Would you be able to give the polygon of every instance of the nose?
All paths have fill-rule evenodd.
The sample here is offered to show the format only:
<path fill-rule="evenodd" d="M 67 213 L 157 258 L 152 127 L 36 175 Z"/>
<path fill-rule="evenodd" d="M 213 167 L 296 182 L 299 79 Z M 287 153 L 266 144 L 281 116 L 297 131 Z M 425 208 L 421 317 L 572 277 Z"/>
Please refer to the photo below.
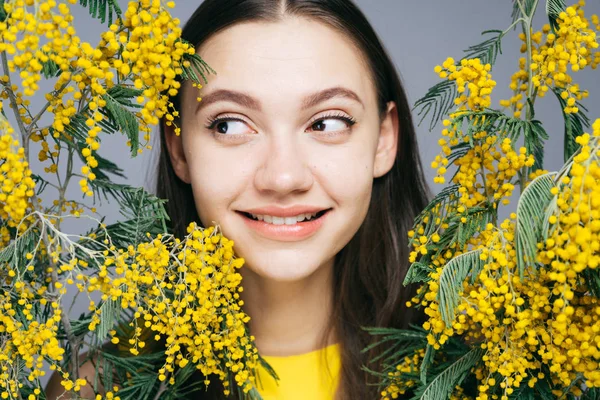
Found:
<path fill-rule="evenodd" d="M 300 149 L 298 141 L 291 135 L 274 135 L 269 138 L 267 149 L 265 149 L 263 162 L 255 175 L 254 183 L 257 190 L 275 195 L 281 197 L 296 192 L 304 192 L 309 190 L 313 186 L 314 178 L 309 166 L 305 152 Z"/>

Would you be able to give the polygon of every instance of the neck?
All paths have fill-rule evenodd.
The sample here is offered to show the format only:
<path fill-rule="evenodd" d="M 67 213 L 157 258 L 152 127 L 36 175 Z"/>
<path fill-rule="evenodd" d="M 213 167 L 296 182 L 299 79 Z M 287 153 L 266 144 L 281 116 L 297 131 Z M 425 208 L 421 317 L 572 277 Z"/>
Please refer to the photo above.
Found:
<path fill-rule="evenodd" d="M 289 282 L 276 281 L 259 276 L 249 269 L 242 270 L 244 291 L 243 296 L 245 312 L 251 317 L 249 326 L 260 354 L 267 356 L 285 356 L 305 353 L 319 349 L 324 345 L 329 345 L 335 343 L 334 332 L 330 331 L 326 342 L 323 342 L 325 334 L 331 323 L 333 286 L 333 261 L 321 267 L 311 275 L 299 281 Z"/>

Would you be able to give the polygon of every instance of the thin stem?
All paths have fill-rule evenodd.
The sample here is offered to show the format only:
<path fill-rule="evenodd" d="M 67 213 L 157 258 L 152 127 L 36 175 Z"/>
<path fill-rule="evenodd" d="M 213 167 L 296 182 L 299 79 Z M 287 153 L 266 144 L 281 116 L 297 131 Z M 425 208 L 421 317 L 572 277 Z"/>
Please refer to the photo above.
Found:
<path fill-rule="evenodd" d="M 535 14 L 536 10 L 539 0 L 535 0 L 532 7 L 530 11 L 530 15 L 527 15 L 521 1 L 518 1 L 519 6 L 524 16 L 524 26 L 526 38 L 527 53 L 526 66 L 528 75 L 528 79 L 527 98 L 531 98 L 533 91 L 533 84 L 532 80 L 533 74 L 531 67 L 532 61 L 532 41 L 531 34 L 533 18 Z"/>
<path fill-rule="evenodd" d="M 76 381 L 79 377 L 78 373 L 79 367 L 79 357 L 78 353 L 79 351 L 80 341 L 73 333 L 73 329 L 68 314 L 62 305 L 62 301 L 58 299 L 60 305 L 59 308 L 61 312 L 61 318 L 66 336 L 71 348 L 71 361 L 68 368 L 71 380 Z M 59 292 L 56 287 L 57 283 L 59 283 L 59 279 L 57 269 L 58 267 L 54 261 L 52 261 L 52 257 L 49 257 L 52 269 L 50 275 L 51 283 L 53 291 Z M 43 239 L 47 249 L 52 248 L 45 229 L 43 229 L 42 232 Z"/>
<path fill-rule="evenodd" d="M 521 17 L 517 19 L 507 28 L 507 29 L 502 32 L 501 36 L 503 36 L 505 35 L 519 23 L 521 22 L 525 22 L 525 20 Z"/>
<path fill-rule="evenodd" d="M 10 71 L 8 66 L 8 62 L 6 52 L 2 52 L 1 54 L 3 70 L 4 73 L 7 77 L 6 90 L 10 100 L 11 107 L 13 110 L 21 135 L 23 147 L 24 147 L 26 160 L 29 161 L 29 146 L 27 134 L 27 131 L 24 124 L 18 111 L 18 106 L 16 97 L 12 89 L 12 85 L 10 75 Z"/>
<path fill-rule="evenodd" d="M 487 186 L 487 182 L 485 174 L 485 169 L 482 161 L 481 166 L 481 174 L 484 187 L 484 191 L 488 202 L 490 201 L 490 197 Z"/>
<path fill-rule="evenodd" d="M 166 379 L 162 381 L 156 394 L 154 398 L 154 400 L 159 400 L 161 395 L 166 391 L 167 387 L 167 379 L 165 378 Z"/>
<path fill-rule="evenodd" d="M 531 109 L 535 100 L 534 93 L 533 76 L 533 72 L 531 67 L 532 63 L 532 39 L 531 34 L 533 17 L 535 14 L 539 0 L 535 0 L 528 15 L 521 0 L 516 0 L 523 16 L 523 28 L 526 39 L 526 67 L 528 79 L 527 82 L 527 90 L 526 94 L 528 103 L 526 109 L 526 120 L 531 122 L 532 116 Z M 525 184 L 529 168 L 524 166 L 525 171 L 521 170 L 518 172 L 520 192 L 522 193 L 525 188 Z"/>
<path fill-rule="evenodd" d="M 527 17 L 528 16 L 526 12 L 525 8 L 521 0 L 516 0 L 517 4 L 518 5 L 522 15 L 525 17 Z"/>
<path fill-rule="evenodd" d="M 47 110 L 50 106 L 52 102 L 48 101 L 33 118 L 30 124 L 29 123 L 29 128 L 27 131 L 28 138 L 31 135 L 34 130 L 35 126 L 35 125 Z M 70 80 L 63 84 L 61 88 L 56 91 L 55 91 L 53 95 L 57 96 L 67 87 L 70 82 Z"/>
<path fill-rule="evenodd" d="M 60 186 L 59 190 L 58 209 L 58 213 L 62 213 L 62 208 L 66 200 L 66 191 L 70 180 L 72 176 L 73 164 L 73 160 L 74 148 L 69 146 L 68 151 L 67 169 L 65 175 L 65 179 L 64 183 Z M 58 219 L 56 226 L 57 230 L 60 230 L 61 219 Z"/>

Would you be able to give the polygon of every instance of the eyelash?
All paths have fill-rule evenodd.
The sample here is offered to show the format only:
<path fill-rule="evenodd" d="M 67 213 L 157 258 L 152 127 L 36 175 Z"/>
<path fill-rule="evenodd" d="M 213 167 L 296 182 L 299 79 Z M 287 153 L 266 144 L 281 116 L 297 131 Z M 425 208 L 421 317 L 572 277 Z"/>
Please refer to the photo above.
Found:
<path fill-rule="evenodd" d="M 345 122 L 349 125 L 348 129 L 356 123 L 356 119 L 345 114 L 340 112 L 336 113 L 332 113 L 321 116 L 315 118 L 310 121 L 310 126 L 314 125 L 316 122 L 327 119 L 333 118 L 341 120 Z M 217 116 L 209 117 L 205 126 L 206 129 L 210 130 L 214 130 L 216 125 L 221 122 L 225 122 L 236 121 L 240 122 L 247 123 L 247 121 L 238 117 L 229 117 L 226 115 L 217 117 Z M 335 135 L 337 132 L 325 133 L 324 131 L 323 135 L 328 136 Z M 236 135 L 231 135 L 219 134 L 219 136 L 234 136 Z"/>

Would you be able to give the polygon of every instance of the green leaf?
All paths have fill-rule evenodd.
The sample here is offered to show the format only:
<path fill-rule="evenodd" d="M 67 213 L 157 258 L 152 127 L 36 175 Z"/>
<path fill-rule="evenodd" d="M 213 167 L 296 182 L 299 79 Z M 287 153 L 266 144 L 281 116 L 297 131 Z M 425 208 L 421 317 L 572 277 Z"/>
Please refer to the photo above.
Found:
<path fill-rule="evenodd" d="M 486 109 L 479 111 L 464 111 L 451 120 L 451 126 L 456 129 L 461 131 L 463 136 L 468 137 L 471 147 L 475 142 L 473 136 L 477 133 L 484 131 L 489 132 L 496 132 L 500 138 L 508 137 L 513 141 L 517 140 L 524 128 L 525 121 L 518 118 L 506 116 L 503 112 L 491 109 Z"/>
<path fill-rule="evenodd" d="M 513 0 L 512 20 L 514 23 L 519 17 L 524 17 L 526 18 L 530 16 L 533 10 L 534 5 L 536 4 L 538 0 Z M 519 8 L 519 3 L 522 4 L 526 15 L 523 15 L 520 6 Z"/>
<path fill-rule="evenodd" d="M 272 367 L 264 358 L 259 355 L 259 360 L 258 360 L 261 366 L 277 381 L 280 379 L 276 372 Z"/>
<path fill-rule="evenodd" d="M 583 134 L 585 129 L 590 127 L 590 120 L 586 114 L 587 108 L 577 101 L 575 105 L 579 108 L 579 112 L 574 114 L 572 113 L 567 114 L 563 111 L 567 105 L 567 101 L 561 97 L 561 93 L 565 90 L 554 87 L 553 91 L 557 97 L 560 104 L 563 115 L 565 125 L 564 136 L 564 161 L 567 162 L 580 146 L 575 142 L 575 138 Z"/>
<path fill-rule="evenodd" d="M 552 29 L 555 34 L 558 27 L 558 20 L 560 13 L 566 10 L 566 5 L 564 0 L 546 0 L 546 13 L 549 19 L 550 24 Z"/>
<path fill-rule="evenodd" d="M 456 241 L 460 247 L 464 247 L 469 240 L 477 233 L 483 230 L 492 219 L 492 214 L 497 212 L 490 207 L 474 207 L 469 209 L 468 209 L 465 215 L 457 215 L 457 224 Z M 462 217 L 466 217 L 466 222 L 462 222 Z"/>
<path fill-rule="evenodd" d="M 479 58 L 482 64 L 489 64 L 494 65 L 498 54 L 502 54 L 501 43 L 504 33 L 500 30 L 489 30 L 482 32 L 482 36 L 492 34 L 490 38 L 481 43 L 472 46 L 465 50 L 466 55 L 462 58 L 467 59 Z"/>
<path fill-rule="evenodd" d="M 195 83 L 200 84 L 206 84 L 208 81 L 206 75 L 210 73 L 215 74 L 217 73 L 197 54 L 187 54 L 187 53 L 183 55 L 183 60 L 190 63 L 190 67 L 183 67 L 181 77 L 185 80 L 190 80 Z M 189 43 L 182 39 L 181 41 L 185 43 Z"/>
<path fill-rule="evenodd" d="M 420 118 L 418 125 L 420 126 L 423 120 L 432 112 L 429 128 L 431 132 L 438 122 L 442 120 L 454 104 L 454 100 L 457 96 L 457 91 L 456 82 L 445 80 L 438 83 L 429 89 L 425 96 L 415 102 L 413 110 L 418 110 L 417 114 Z"/>
<path fill-rule="evenodd" d="M 26 272 L 25 268 L 29 262 L 26 258 L 26 254 L 33 252 L 40 240 L 40 235 L 38 230 L 35 225 L 31 225 L 24 233 L 14 239 L 2 248 L 0 250 L 0 264 L 5 265 L 9 265 L 14 269 L 18 270 L 21 274 Z"/>
<path fill-rule="evenodd" d="M 91 117 L 90 110 L 86 107 L 80 112 L 73 116 L 69 124 L 65 125 L 65 133 L 69 136 L 61 135 L 55 140 L 63 142 L 76 151 L 81 160 L 85 165 L 85 158 L 82 154 L 83 149 L 88 147 L 86 141 L 90 127 L 86 125 L 86 120 Z M 109 174 L 116 177 L 125 178 L 123 171 L 118 165 L 101 156 L 97 151 L 94 155 L 99 165 L 93 171 L 99 181 L 105 180 L 110 181 Z M 113 121 L 109 120 L 104 120 L 98 123 L 106 133 L 112 134 L 119 131 L 119 126 L 115 125 Z M 92 187 L 95 181 L 90 181 Z M 50 134 L 53 135 L 52 128 Z"/>
<path fill-rule="evenodd" d="M 96 376 L 101 376 L 103 384 L 105 388 L 113 388 L 113 381 L 114 369 L 112 364 L 104 357 L 100 357 L 102 365 L 103 374 L 101 375 L 98 374 L 98 370 L 100 365 L 100 361 L 96 367 Z M 94 390 L 97 390 L 97 386 L 94 384 Z"/>
<path fill-rule="evenodd" d="M 465 246 L 469 239 L 473 237 L 476 233 L 483 231 L 488 223 L 495 219 L 497 214 L 497 209 L 494 209 L 492 205 L 487 204 L 479 207 L 474 207 L 467 209 L 465 213 L 459 214 L 455 212 L 442 219 L 442 223 L 449 225 L 440 235 L 439 243 L 428 245 L 428 250 L 433 250 L 444 251 L 454 243 L 457 243 L 461 248 Z M 465 222 L 462 221 L 465 217 Z"/>
<path fill-rule="evenodd" d="M 128 138 L 130 142 L 131 156 L 134 157 L 138 155 L 139 143 L 139 125 L 137 117 L 132 112 L 125 107 L 131 104 L 128 100 L 128 98 L 112 97 L 109 91 L 101 97 L 105 100 L 106 104 L 103 110 L 109 121 L 111 123 L 118 127 Z M 125 100 L 124 105 L 121 100 Z"/>
<path fill-rule="evenodd" d="M 48 60 L 42 63 L 42 71 L 41 71 L 45 78 L 48 79 L 57 77 L 62 74 L 62 69 L 52 60 L 48 59 Z"/>
<path fill-rule="evenodd" d="M 0 22 L 4 22 L 6 20 L 7 16 L 6 12 L 4 8 L 5 0 L 0 0 Z"/>
<path fill-rule="evenodd" d="M 371 351 L 377 347 L 383 347 L 383 350 L 375 356 L 369 359 L 369 363 L 375 363 L 382 359 L 383 371 L 372 371 L 364 365 L 362 369 L 383 379 L 380 386 L 386 386 L 389 381 L 389 372 L 396 371 L 396 366 L 403 361 L 406 356 L 410 356 L 427 346 L 427 333 L 422 327 L 411 327 L 411 329 L 403 329 L 372 327 L 367 328 L 363 327 L 364 330 L 373 336 L 381 336 L 381 338 L 374 338 L 373 342 L 368 346 L 360 351 L 366 353 Z"/>
<path fill-rule="evenodd" d="M 146 233 L 149 232 L 153 237 L 158 234 L 167 232 L 166 222 L 168 218 L 164 205 L 166 201 L 155 196 L 147 192 L 142 188 L 134 188 L 129 186 L 116 184 L 108 182 L 101 182 L 102 185 L 106 184 L 111 188 L 116 199 L 120 206 L 120 213 L 126 218 L 123 220 L 108 226 L 104 229 L 100 227 L 96 228 L 91 232 L 89 232 L 84 236 L 88 236 L 93 233 L 96 237 L 95 241 L 84 244 L 88 247 L 94 250 L 100 250 L 97 243 L 102 243 L 103 240 L 108 239 L 118 248 L 126 248 L 130 245 L 136 246 L 140 243 L 147 241 Z"/>
<path fill-rule="evenodd" d="M 579 399 L 580 400 L 600 400 L 600 389 L 596 388 L 587 388 Z"/>
<path fill-rule="evenodd" d="M 550 138 L 543 127 L 541 122 L 537 120 L 532 120 L 530 121 L 524 121 L 524 143 L 528 154 L 533 154 L 535 162 L 530 171 L 535 171 L 543 168 L 544 152 L 544 141 Z"/>
<path fill-rule="evenodd" d="M 420 366 L 420 379 L 423 384 L 427 383 L 428 379 L 428 375 L 429 369 L 433 362 L 436 351 L 432 345 L 428 344 L 426 347 L 426 351 L 423 359 Z"/>
<path fill-rule="evenodd" d="M 542 228 L 544 224 L 546 209 L 554 196 L 550 191 L 555 185 L 554 179 L 556 172 L 552 172 L 536 177 L 525 189 L 520 198 L 517 207 L 516 217 L 515 237 L 517 256 L 517 267 L 522 278 L 526 268 L 535 264 L 537 249 L 537 244 L 542 234 Z"/>
<path fill-rule="evenodd" d="M 592 269 L 588 268 L 581 272 L 583 277 L 586 285 L 588 289 L 596 298 L 600 297 L 600 272 L 596 269 Z"/>
<path fill-rule="evenodd" d="M 407 273 L 403 283 L 405 286 L 414 283 L 428 282 L 430 279 L 430 274 L 435 270 L 426 264 L 421 262 L 415 262 L 411 264 L 411 265 Z"/>
<path fill-rule="evenodd" d="M 439 192 L 419 214 L 415 219 L 412 229 L 415 230 L 422 224 L 425 219 L 428 219 L 428 225 L 433 225 L 436 217 L 443 217 L 446 207 L 456 201 L 458 197 L 458 191 L 459 185 L 452 185 L 447 187 L 446 187 Z M 412 245 L 417 237 L 410 239 L 409 243 Z"/>
<path fill-rule="evenodd" d="M 79 3 L 84 7 L 88 7 L 90 15 L 94 18 L 100 19 L 102 23 L 106 23 L 106 18 L 108 15 L 108 24 L 110 25 L 113 23 L 114 17 L 121 18 L 122 12 L 118 4 L 117 0 L 80 0 Z"/>
<path fill-rule="evenodd" d="M 459 294 L 463 289 L 463 284 L 469 275 L 474 277 L 478 275 L 484 264 L 480 257 L 482 253 L 482 249 L 475 249 L 457 256 L 453 258 L 445 264 L 440 274 L 439 281 L 439 291 L 437 297 L 441 316 L 446 326 L 451 326 L 455 314 L 455 310 L 459 303 L 460 299 Z"/>
<path fill-rule="evenodd" d="M 136 101 L 131 101 L 134 99 L 143 94 L 144 90 L 122 85 L 116 85 L 107 90 L 107 94 L 120 104 L 124 106 L 134 108 L 140 109 L 143 107 Z"/>
<path fill-rule="evenodd" d="M 121 308 L 117 301 L 115 301 L 109 298 L 100 306 L 100 323 L 96 329 L 96 334 L 94 337 L 97 346 L 101 345 L 104 340 L 108 337 L 110 331 L 117 322 L 119 322 L 119 317 Z"/>
<path fill-rule="evenodd" d="M 40 195 L 45 189 L 48 185 L 50 183 L 40 176 L 36 174 L 32 174 L 31 176 L 35 183 L 35 189 L 36 195 Z"/>
<path fill-rule="evenodd" d="M 453 363 L 447 368 L 433 379 L 427 384 L 418 388 L 415 393 L 413 400 L 440 400 L 447 399 L 449 395 L 458 384 L 464 379 L 471 369 L 480 361 L 484 351 L 478 347 L 471 350 Z"/>

